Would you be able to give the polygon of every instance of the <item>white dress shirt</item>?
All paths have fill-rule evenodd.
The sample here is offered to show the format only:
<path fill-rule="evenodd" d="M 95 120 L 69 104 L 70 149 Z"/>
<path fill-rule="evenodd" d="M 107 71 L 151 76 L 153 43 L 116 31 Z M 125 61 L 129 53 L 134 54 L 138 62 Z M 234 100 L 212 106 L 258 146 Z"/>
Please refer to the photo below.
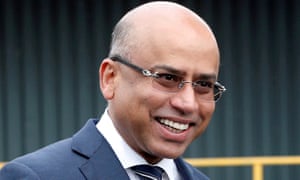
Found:
<path fill-rule="evenodd" d="M 138 180 L 138 178 L 136 174 L 130 168 L 137 165 L 145 164 L 149 164 L 138 154 L 130 147 L 120 135 L 113 124 L 111 119 L 108 113 L 108 110 L 106 109 L 97 125 L 96 126 L 97 128 L 102 134 L 108 142 L 112 148 L 121 163 L 121 164 L 126 171 L 129 176 L 131 180 Z M 166 158 L 154 165 L 163 168 L 166 173 L 163 174 L 163 180 L 180 180 L 180 175 L 178 171 L 175 163 L 173 159 L 166 159 Z"/>

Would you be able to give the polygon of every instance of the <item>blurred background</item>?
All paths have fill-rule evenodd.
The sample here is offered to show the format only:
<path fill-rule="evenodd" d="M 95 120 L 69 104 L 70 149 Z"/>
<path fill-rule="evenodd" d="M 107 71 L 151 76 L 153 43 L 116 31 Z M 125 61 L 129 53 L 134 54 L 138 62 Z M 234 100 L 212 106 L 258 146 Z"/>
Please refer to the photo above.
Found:
<path fill-rule="evenodd" d="M 98 69 L 102 59 L 106 57 L 108 52 L 111 32 L 118 19 L 130 9 L 147 1 L 129 0 L 118 1 L 84 0 L 0 0 L 0 161 L 8 161 L 18 156 L 35 150 L 60 139 L 68 137 L 78 130 L 89 118 L 98 117 L 103 111 L 106 104 L 99 90 Z M 264 156 L 300 155 L 300 55 L 299 51 L 300 35 L 300 0 L 183 0 L 178 2 L 193 10 L 207 21 L 213 30 L 218 40 L 221 53 L 220 81 L 229 89 L 217 104 L 215 114 L 206 132 L 191 145 L 183 156 L 187 158 Z M 251 180 L 251 167 L 210 168 L 200 168 L 213 180 Z M 289 180 L 300 179 L 300 166 L 266 166 L 265 171 L 265 180 Z"/>

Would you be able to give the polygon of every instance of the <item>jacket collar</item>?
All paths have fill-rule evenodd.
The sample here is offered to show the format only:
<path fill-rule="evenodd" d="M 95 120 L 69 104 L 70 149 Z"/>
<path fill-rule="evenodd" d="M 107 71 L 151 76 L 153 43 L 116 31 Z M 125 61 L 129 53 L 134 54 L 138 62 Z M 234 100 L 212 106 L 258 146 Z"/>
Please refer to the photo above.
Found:
<path fill-rule="evenodd" d="M 209 178 L 202 173 L 203 172 L 198 171 L 193 167 L 189 164 L 185 162 L 182 158 L 177 158 L 176 160 L 175 158 L 175 163 L 179 172 L 180 172 L 182 179 L 187 180 L 191 180 L 195 179 L 200 180 L 209 180 Z"/>
<path fill-rule="evenodd" d="M 72 145 L 72 150 L 76 153 L 86 158 L 86 160 L 79 169 L 87 179 L 119 179 L 130 180 L 125 170 L 122 166 L 108 143 L 101 134 L 96 128 L 96 124 L 98 120 L 90 119 L 83 128 L 79 131 L 73 136 Z"/>

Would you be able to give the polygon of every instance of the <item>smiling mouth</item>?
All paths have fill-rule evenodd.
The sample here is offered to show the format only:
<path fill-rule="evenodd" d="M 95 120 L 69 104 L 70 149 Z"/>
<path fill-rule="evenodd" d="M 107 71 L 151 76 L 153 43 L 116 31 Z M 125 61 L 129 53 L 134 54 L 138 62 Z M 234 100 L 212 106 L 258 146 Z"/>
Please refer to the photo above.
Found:
<path fill-rule="evenodd" d="M 182 132 L 188 129 L 189 128 L 189 124 L 187 124 L 176 122 L 166 119 L 160 118 L 156 118 L 157 121 L 171 131 L 171 132 L 178 133 Z"/>

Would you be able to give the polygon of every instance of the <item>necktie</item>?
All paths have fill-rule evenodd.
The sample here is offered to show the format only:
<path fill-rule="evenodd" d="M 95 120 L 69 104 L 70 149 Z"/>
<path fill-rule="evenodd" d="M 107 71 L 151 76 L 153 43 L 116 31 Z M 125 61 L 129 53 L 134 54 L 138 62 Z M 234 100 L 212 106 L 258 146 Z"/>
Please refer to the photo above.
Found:
<path fill-rule="evenodd" d="M 164 171 L 163 169 L 157 166 L 143 165 L 139 165 L 131 168 L 139 177 L 140 180 L 162 180 L 162 175 Z"/>

